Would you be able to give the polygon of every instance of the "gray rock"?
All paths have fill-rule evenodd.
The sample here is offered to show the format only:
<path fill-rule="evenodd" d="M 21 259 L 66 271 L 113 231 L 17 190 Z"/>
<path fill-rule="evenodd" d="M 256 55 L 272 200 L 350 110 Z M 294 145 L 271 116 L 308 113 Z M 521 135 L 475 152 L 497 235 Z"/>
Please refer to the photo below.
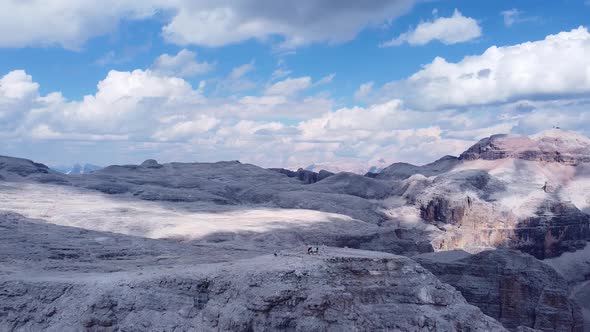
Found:
<path fill-rule="evenodd" d="M 478 308 L 468 304 L 458 291 L 442 283 L 424 268 L 408 258 L 376 252 L 320 247 L 318 255 L 309 255 L 305 247 L 270 255 L 223 264 L 175 264 L 173 268 L 157 263 L 151 267 L 145 264 L 142 256 L 126 258 L 142 268 L 114 273 L 80 273 L 72 270 L 66 275 L 49 271 L 21 274 L 2 268 L 0 277 L 0 331 L 137 331 L 154 330 L 177 331 L 212 330 L 235 331 L 356 331 L 360 330 L 383 331 L 505 331 L 498 322 L 482 313 Z M 75 266 L 77 259 L 70 258 L 60 263 L 62 267 Z"/>
<path fill-rule="evenodd" d="M 580 308 L 576 303 L 568 298 L 569 290 L 567 281 L 553 269 L 529 255 L 510 250 L 494 250 L 466 256 L 457 255 L 455 260 L 445 258 L 444 254 L 432 253 L 414 257 L 442 281 L 452 285 L 460 291 L 468 302 L 480 308 L 486 314 L 496 319 L 509 329 L 515 330 L 520 326 L 536 329 L 542 331 L 583 331 L 583 320 Z M 443 259 L 437 259 L 440 254 Z"/>

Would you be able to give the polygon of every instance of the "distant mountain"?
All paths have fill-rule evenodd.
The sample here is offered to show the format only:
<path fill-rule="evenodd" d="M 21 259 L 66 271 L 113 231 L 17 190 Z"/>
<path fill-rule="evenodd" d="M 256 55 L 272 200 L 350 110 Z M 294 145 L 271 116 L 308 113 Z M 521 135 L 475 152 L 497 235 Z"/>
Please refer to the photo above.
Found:
<path fill-rule="evenodd" d="M 328 171 L 334 173 L 346 172 L 350 172 L 358 174 L 364 174 L 368 172 L 373 173 L 378 173 L 386 167 L 388 166 L 387 162 L 383 159 L 379 159 L 377 162 L 373 163 L 362 162 L 358 161 L 342 160 L 336 162 L 332 162 L 314 163 L 305 167 L 304 166 L 304 170 L 316 172 L 323 170 Z"/>
<path fill-rule="evenodd" d="M 63 174 L 72 175 L 87 174 L 99 170 L 101 170 L 103 167 L 91 164 L 86 163 L 88 164 L 81 165 L 78 163 L 75 164 L 70 166 L 55 166 L 50 168 L 52 169 Z"/>

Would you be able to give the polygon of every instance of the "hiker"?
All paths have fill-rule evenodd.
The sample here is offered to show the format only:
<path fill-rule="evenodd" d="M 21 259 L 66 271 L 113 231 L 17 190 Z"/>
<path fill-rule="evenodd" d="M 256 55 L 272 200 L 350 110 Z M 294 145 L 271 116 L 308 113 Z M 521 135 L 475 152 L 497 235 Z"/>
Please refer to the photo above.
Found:
<path fill-rule="evenodd" d="M 548 185 L 547 181 L 545 181 L 544 186 L 542 188 L 545 193 L 549 192 L 548 191 Z"/>
<path fill-rule="evenodd" d="M 308 247 L 307 253 L 310 255 L 317 255 L 319 252 L 319 248 L 317 247 Z"/>

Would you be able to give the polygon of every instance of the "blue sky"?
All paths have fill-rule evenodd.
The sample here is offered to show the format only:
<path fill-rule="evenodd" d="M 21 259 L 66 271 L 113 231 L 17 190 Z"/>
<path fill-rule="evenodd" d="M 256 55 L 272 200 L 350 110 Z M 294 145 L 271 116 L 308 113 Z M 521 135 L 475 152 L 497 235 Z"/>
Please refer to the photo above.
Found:
<path fill-rule="evenodd" d="M 447 154 L 457 154 L 479 138 L 498 132 L 529 134 L 558 125 L 590 135 L 590 116 L 586 116 L 590 90 L 590 62 L 584 58 L 590 51 L 590 2 L 583 0 L 533 1 L 453 1 L 377 0 L 369 2 L 325 0 L 281 3 L 265 0 L 223 1 L 109 1 L 99 5 L 71 0 L 48 5 L 45 1 L 14 2 L 0 0 L 0 79 L 0 153 L 30 158 L 53 165 L 86 162 L 98 164 L 137 163 L 149 157 L 165 161 L 207 161 L 237 159 L 265 166 L 299 167 L 314 164 L 334 169 L 357 170 L 398 161 L 424 163 Z"/>

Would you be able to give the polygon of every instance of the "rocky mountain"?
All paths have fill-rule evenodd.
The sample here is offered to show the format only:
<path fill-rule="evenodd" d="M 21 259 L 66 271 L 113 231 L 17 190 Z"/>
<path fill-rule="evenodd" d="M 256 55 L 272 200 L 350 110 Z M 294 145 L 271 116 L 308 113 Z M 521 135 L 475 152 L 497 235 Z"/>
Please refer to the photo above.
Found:
<path fill-rule="evenodd" d="M 0 241 L 0 260 L 9 264 L 0 266 L 0 295 L 12 304 L 0 309 L 0 326 L 15 330 L 54 329 L 129 330 L 153 327 L 177 321 L 179 331 L 195 325 L 204 329 L 251 330 L 329 330 L 330 324 L 342 330 L 372 326 L 371 330 L 448 330 L 577 331 L 590 330 L 590 260 L 586 255 L 590 238 L 590 140 L 575 133 L 555 129 L 532 136 L 497 135 L 481 140 L 458 157 L 447 156 L 424 166 L 397 163 L 366 176 L 343 172 L 335 174 L 305 170 L 266 169 L 236 161 L 212 163 L 164 163 L 148 160 L 139 165 L 114 165 L 88 174 L 68 175 L 56 172 L 41 164 L 18 158 L 0 157 L 0 207 L 9 217 L 0 220 L 0 230 L 6 240 Z M 90 299 L 75 304 L 88 309 L 84 320 L 50 313 L 72 311 L 69 297 Z M 57 280 L 67 290 L 56 295 L 65 300 L 33 300 L 29 294 L 57 289 Z M 121 282 L 100 288 L 100 295 L 83 290 L 87 284 L 111 278 Z M 145 300 L 145 308 L 130 306 L 131 299 L 153 298 L 170 305 L 154 308 Z M 169 280 L 153 271 L 176 270 L 172 289 L 168 291 Z M 423 286 L 419 279 L 443 293 L 414 293 Z M 237 301 L 233 316 L 220 307 L 223 301 Z M 304 253 L 309 246 L 322 248 L 317 256 Z M 92 279 L 81 278 L 76 271 L 92 274 Z M 331 317 L 336 309 L 350 314 Z M 39 283 L 26 276 L 41 275 Z M 382 265 L 396 265 L 392 270 L 383 269 Z M 81 283 L 73 283 L 70 270 Z M 267 292 L 278 287 L 281 295 Z M 424 267 L 420 276 L 411 273 Z M 323 294 L 320 301 L 311 294 Z M 77 241 L 87 243 L 81 249 Z M 133 267 L 142 266 L 140 274 Z M 455 304 L 463 309 L 454 312 Z"/>

